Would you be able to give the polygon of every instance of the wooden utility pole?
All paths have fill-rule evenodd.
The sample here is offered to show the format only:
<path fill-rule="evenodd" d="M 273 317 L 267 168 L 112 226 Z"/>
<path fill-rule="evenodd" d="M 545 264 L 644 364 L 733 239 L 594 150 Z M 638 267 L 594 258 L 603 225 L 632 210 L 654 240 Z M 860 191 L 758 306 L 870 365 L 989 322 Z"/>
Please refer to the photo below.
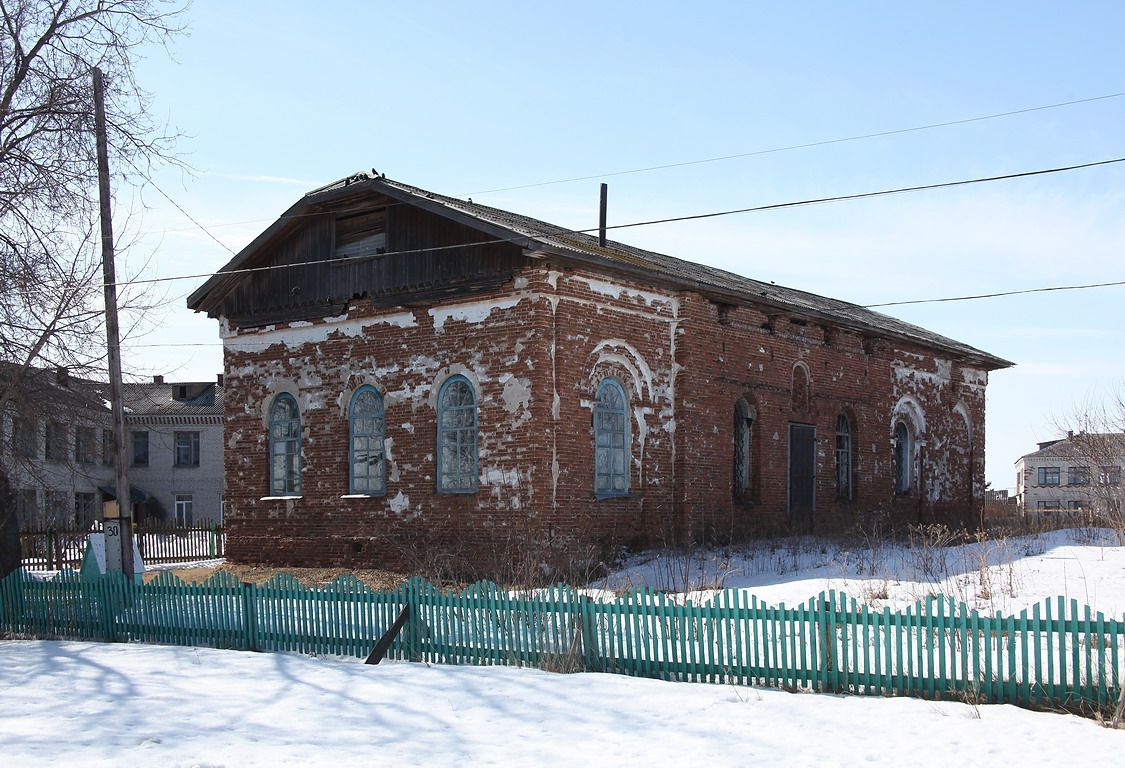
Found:
<path fill-rule="evenodd" d="M 101 69 L 93 68 L 93 80 L 97 149 L 105 311 L 113 427 L 114 462 L 116 479 L 117 508 L 107 505 L 103 515 L 103 526 L 107 570 L 121 570 L 130 581 L 133 576 L 133 535 L 131 521 L 131 501 L 128 481 L 125 425 L 115 270 L 115 259 L 112 226 L 109 171 L 104 99 L 104 84 Z"/>

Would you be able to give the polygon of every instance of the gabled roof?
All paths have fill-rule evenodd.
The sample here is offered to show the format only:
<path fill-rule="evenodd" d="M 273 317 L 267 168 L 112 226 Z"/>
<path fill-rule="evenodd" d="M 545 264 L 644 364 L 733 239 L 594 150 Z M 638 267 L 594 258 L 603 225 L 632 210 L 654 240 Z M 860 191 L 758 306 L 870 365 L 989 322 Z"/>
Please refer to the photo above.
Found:
<path fill-rule="evenodd" d="M 1048 459 L 1052 458 L 1095 461 L 1116 459 L 1125 462 L 1125 433 L 1088 433 L 1084 432 L 1050 442 L 1036 451 L 1023 455 L 1017 462 L 1035 458 Z"/>
<path fill-rule="evenodd" d="M 223 416 L 223 387 L 215 382 L 181 382 L 159 383 L 146 382 L 123 384 L 123 400 L 129 417 L 150 416 Z M 178 399 L 174 397 L 175 387 L 187 386 L 192 396 L 187 399 Z"/>
<path fill-rule="evenodd" d="M 73 375 L 65 368 L 50 369 L 31 367 L 24 369 L 18 365 L 0 361 L 0 379 L 5 387 L 15 381 L 9 407 L 16 412 L 26 416 L 55 416 L 64 412 L 69 417 L 81 414 L 97 417 L 109 413 L 108 399 L 110 395 L 110 388 L 108 383 L 88 379 Z"/>
<path fill-rule="evenodd" d="M 647 282 L 695 290 L 719 301 L 756 306 L 767 314 L 772 312 L 822 322 L 877 337 L 906 341 L 938 350 L 976 366 L 989 370 L 1010 367 L 1013 363 L 957 341 L 858 305 L 753 279 L 727 271 L 612 241 L 601 247 L 597 237 L 496 208 L 431 192 L 367 172 L 348 177 L 308 193 L 241 251 L 228 264 L 188 297 L 188 307 L 197 311 L 213 311 L 243 276 L 223 273 L 262 265 L 263 252 L 273 243 L 297 227 L 303 214 L 367 192 L 377 194 L 429 211 L 522 246 L 530 255 L 554 255 L 601 269 L 628 274 Z"/>

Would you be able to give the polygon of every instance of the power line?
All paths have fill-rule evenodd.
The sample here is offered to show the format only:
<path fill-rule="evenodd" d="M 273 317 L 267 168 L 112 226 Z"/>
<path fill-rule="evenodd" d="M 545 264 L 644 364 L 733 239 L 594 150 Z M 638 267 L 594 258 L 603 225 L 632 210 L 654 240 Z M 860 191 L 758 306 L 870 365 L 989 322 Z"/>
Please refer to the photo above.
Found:
<path fill-rule="evenodd" d="M 657 219 L 608 226 L 607 229 L 624 229 L 721 217 L 732 215 L 863 199 L 900 194 L 1061 173 L 1125 162 L 1125 157 L 1029 171 L 867 192 L 817 198 Z M 349 256 L 217 271 L 211 272 L 124 281 L 117 285 L 141 285 L 192 279 L 207 279 L 218 276 L 234 276 L 274 270 L 343 263 L 371 259 L 370 254 Z M 539 238 L 553 238 L 576 234 L 590 234 L 598 231 L 598 226 L 584 229 L 561 229 L 486 240 L 387 252 L 379 257 L 427 253 L 464 248 L 507 243 L 520 244 Z"/>
<path fill-rule="evenodd" d="M 1046 287 L 997 292 L 992 293 L 927 299 L 895 301 L 864 305 L 864 308 L 870 308 L 962 301 L 993 298 L 1025 294 L 1060 291 L 1080 290 L 1106 287 L 1125 286 L 1125 281 L 1113 281 L 1100 283 Z"/>
<path fill-rule="evenodd" d="M 138 167 L 133 161 L 126 157 L 126 161 L 136 170 L 138 174 L 183 215 L 211 239 L 223 248 L 233 255 L 236 255 L 232 249 L 220 240 L 213 234 L 201 223 L 190 214 L 169 195 L 147 174 Z"/>
<path fill-rule="evenodd" d="M 914 300 L 907 300 L 860 305 L 867 310 L 884 307 L 987 299 L 1025 294 L 1079 290 L 1109 287 L 1125 286 L 1125 281 L 1115 281 L 1077 285 L 1055 286 L 971 295 Z M 176 342 L 141 344 L 128 344 L 129 349 L 148 348 L 209 347 L 224 346 L 224 342 Z M 236 343 L 240 346 L 271 346 L 280 342 L 274 341 L 254 341 L 242 338 Z"/>
<path fill-rule="evenodd" d="M 473 192 L 462 196 L 486 194 L 519 190 L 580 181 L 586 181 L 724 161 L 871 139 L 978 122 L 1122 97 L 1125 91 L 1092 97 L 1072 100 L 973 117 L 837 138 L 705 158 L 590 175 L 566 178 Z"/>
<path fill-rule="evenodd" d="M 564 178 L 466 193 L 455 197 L 465 197 L 534 188 L 581 181 L 586 181 L 724 161 L 859 141 L 973 123 L 1118 98 L 1125 96 L 1125 91 L 1001 112 L 922 125 L 783 146 L 705 158 L 581 176 Z M 256 223 L 267 219 L 254 219 L 242 221 L 211 224 L 211 228 Z M 191 228 L 169 228 L 158 231 L 163 233 L 189 230 Z M 206 232 L 202 224 L 188 216 L 195 225 Z M 296 218 L 319 214 L 297 214 L 288 218 Z M 154 188 L 167 198 L 169 197 L 153 183 Z"/>
<path fill-rule="evenodd" d="M 698 214 L 636 222 L 628 224 L 608 226 L 607 229 L 619 229 L 703 219 L 745 213 L 780 209 L 825 203 L 838 202 L 960 186 L 1045 175 L 1125 162 L 1125 157 L 1113 159 L 1053 168 L 930 184 L 910 186 L 878 191 L 811 199 Z M 594 232 L 594 229 L 580 230 L 580 232 Z"/>

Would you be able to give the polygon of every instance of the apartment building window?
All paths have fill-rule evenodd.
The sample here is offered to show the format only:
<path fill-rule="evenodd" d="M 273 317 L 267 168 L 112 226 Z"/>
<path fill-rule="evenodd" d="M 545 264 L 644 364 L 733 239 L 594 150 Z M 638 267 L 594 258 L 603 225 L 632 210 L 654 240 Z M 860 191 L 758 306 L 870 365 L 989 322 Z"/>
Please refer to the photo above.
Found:
<path fill-rule="evenodd" d="M 1062 507 L 1060 500 L 1041 500 L 1037 502 L 1037 510 L 1060 510 Z"/>
<path fill-rule="evenodd" d="M 108 429 L 102 429 L 102 457 L 101 461 L 103 465 L 110 466 L 114 464 L 115 458 L 113 444 L 113 431 Z"/>
<path fill-rule="evenodd" d="M 17 522 L 17 527 L 21 530 L 27 530 L 40 525 L 39 514 L 38 493 L 36 489 L 18 489 L 15 493 L 15 507 Z"/>
<path fill-rule="evenodd" d="M 27 458 L 35 458 L 37 454 L 37 445 L 36 424 L 35 420 L 21 417 L 14 417 L 13 422 L 12 444 L 15 455 Z"/>
<path fill-rule="evenodd" d="M 1038 485 L 1043 486 L 1056 485 L 1060 484 L 1060 467 L 1038 467 Z"/>
<path fill-rule="evenodd" d="M 45 500 L 44 509 L 46 522 L 50 526 L 66 526 L 70 521 L 71 514 L 70 495 L 67 491 L 50 491 L 45 491 Z"/>
<path fill-rule="evenodd" d="M 82 492 L 75 492 L 75 521 L 80 528 L 84 528 L 90 525 L 96 518 L 95 508 L 96 500 L 94 493 Z"/>
<path fill-rule="evenodd" d="M 67 434 L 65 426 L 59 422 L 53 420 L 49 420 L 46 425 L 45 438 L 45 455 L 48 460 L 59 461 L 65 461 L 67 457 L 66 445 L 67 441 Z"/>
<path fill-rule="evenodd" d="M 85 464 L 92 464 L 96 462 L 96 430 L 92 427 L 80 427 L 76 427 L 75 436 L 75 462 Z"/>
<path fill-rule="evenodd" d="M 1085 510 L 1089 503 L 1085 500 L 1069 500 L 1067 504 L 1068 510 L 1074 511 L 1078 511 Z"/>
<path fill-rule="evenodd" d="M 132 454 L 131 465 L 146 467 L 149 465 L 149 433 L 146 431 L 135 431 L 131 433 Z"/>
<path fill-rule="evenodd" d="M 193 525 L 193 496 L 189 494 L 177 494 L 175 497 L 175 512 L 177 526 L 186 527 Z"/>
<path fill-rule="evenodd" d="M 1108 485 L 1117 485 L 1121 483 L 1121 466 L 1104 466 L 1100 468 L 1100 483 Z"/>
<path fill-rule="evenodd" d="M 199 467 L 200 455 L 200 431 L 176 431 L 174 434 L 175 466 L 182 467 Z"/>
<path fill-rule="evenodd" d="M 1090 481 L 1090 468 L 1086 466 L 1073 466 L 1068 468 L 1068 485 L 1088 485 Z"/>

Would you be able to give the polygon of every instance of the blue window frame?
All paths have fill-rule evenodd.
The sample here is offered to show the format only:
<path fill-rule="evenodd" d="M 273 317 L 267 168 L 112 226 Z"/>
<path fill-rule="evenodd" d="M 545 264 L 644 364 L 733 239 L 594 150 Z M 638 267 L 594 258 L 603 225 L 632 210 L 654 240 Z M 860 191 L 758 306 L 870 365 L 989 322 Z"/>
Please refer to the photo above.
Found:
<path fill-rule="evenodd" d="M 269 475 L 271 496 L 295 496 L 301 494 L 301 428 L 299 408 L 296 400 L 291 394 L 283 393 L 276 396 L 269 411 L 269 446 L 270 454 Z"/>
<path fill-rule="evenodd" d="M 894 457 L 895 493 L 901 495 L 910 493 L 913 486 L 913 442 L 911 432 L 905 423 L 898 421 L 895 427 L 894 434 Z"/>
<path fill-rule="evenodd" d="M 349 493 L 379 495 L 386 493 L 384 440 L 385 434 L 384 404 L 381 394 L 373 387 L 366 385 L 359 388 L 353 395 L 349 408 Z"/>
<path fill-rule="evenodd" d="M 620 382 L 612 378 L 606 378 L 599 384 L 594 405 L 595 460 L 595 493 L 597 497 L 604 498 L 627 495 L 629 491 L 629 425 L 625 392 Z"/>
<path fill-rule="evenodd" d="M 444 493 L 474 493 L 478 490 L 477 401 L 472 385 L 464 376 L 454 375 L 445 381 L 439 391 L 437 410 L 438 434 L 437 477 L 437 491 Z"/>
<path fill-rule="evenodd" d="M 846 414 L 840 414 L 837 419 L 836 430 L 836 473 L 837 497 L 846 500 L 852 500 L 854 495 L 853 480 L 853 452 L 852 429 L 851 421 Z"/>

